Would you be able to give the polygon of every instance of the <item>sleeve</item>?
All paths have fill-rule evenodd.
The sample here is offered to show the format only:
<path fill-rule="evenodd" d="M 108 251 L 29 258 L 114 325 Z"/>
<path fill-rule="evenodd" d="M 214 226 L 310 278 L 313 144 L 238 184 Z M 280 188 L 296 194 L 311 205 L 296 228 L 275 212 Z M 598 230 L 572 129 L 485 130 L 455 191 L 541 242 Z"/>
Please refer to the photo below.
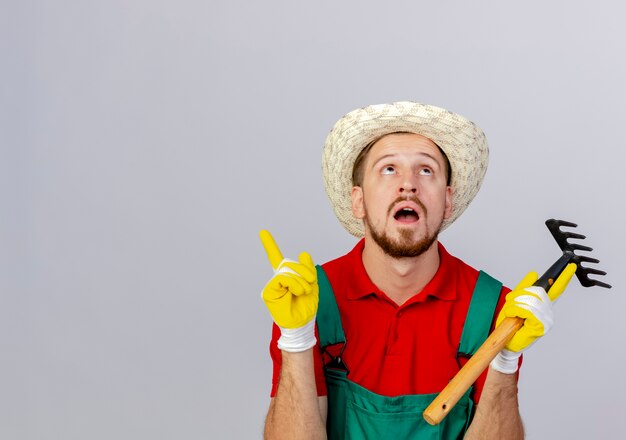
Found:
<path fill-rule="evenodd" d="M 273 365 L 272 385 L 271 390 L 270 397 L 275 397 L 279 383 L 281 366 L 282 364 L 282 354 L 277 344 L 281 334 L 279 327 L 273 323 L 272 336 L 269 349 Z M 318 396 L 326 396 L 327 394 L 326 384 L 323 369 L 323 365 L 321 352 L 321 348 L 319 345 L 319 335 L 316 326 L 316 337 L 318 342 L 313 349 L 315 378 Z"/>
<path fill-rule="evenodd" d="M 512 290 L 507 287 L 503 286 L 500 295 L 493 318 L 491 325 L 490 334 L 495 328 L 495 324 L 498 316 L 506 300 L 506 295 Z M 474 392 L 473 399 L 476 405 L 478 404 L 484 385 L 488 370 L 488 367 L 481 375 L 477 380 L 474 385 Z M 519 361 L 519 366 L 521 367 L 523 359 L 523 354 Z M 520 380 L 519 379 L 519 368 L 516 374 L 516 379 Z"/>

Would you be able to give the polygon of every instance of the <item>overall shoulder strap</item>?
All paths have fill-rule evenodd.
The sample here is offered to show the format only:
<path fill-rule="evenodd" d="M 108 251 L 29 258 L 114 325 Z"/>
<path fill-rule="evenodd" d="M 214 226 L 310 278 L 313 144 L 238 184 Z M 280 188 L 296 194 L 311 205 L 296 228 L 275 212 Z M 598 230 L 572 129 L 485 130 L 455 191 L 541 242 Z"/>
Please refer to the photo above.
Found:
<path fill-rule="evenodd" d="M 481 270 L 478 279 L 474 289 L 464 325 L 458 355 L 464 355 L 469 356 L 473 355 L 476 351 L 488 337 L 489 332 L 502 287 L 502 283 Z"/>
<path fill-rule="evenodd" d="M 341 343 L 345 343 L 346 340 L 342 326 L 341 319 L 336 301 L 335 296 L 327 276 L 321 266 L 316 265 L 319 289 L 319 304 L 316 318 L 318 329 L 321 348 Z"/>

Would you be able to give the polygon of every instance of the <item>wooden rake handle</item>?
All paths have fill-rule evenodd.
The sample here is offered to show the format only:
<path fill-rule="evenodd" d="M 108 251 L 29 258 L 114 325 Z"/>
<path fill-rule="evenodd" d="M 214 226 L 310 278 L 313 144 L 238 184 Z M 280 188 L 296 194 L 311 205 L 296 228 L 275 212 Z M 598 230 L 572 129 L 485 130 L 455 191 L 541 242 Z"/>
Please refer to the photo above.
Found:
<path fill-rule="evenodd" d="M 431 425 L 437 425 L 443 420 L 469 388 L 487 367 L 490 363 L 503 348 L 512 336 L 523 326 L 524 322 L 522 318 L 512 317 L 514 318 L 505 318 L 501 323 L 490 335 L 483 344 L 454 377 L 442 391 L 425 410 L 423 414 L 424 419 Z"/>

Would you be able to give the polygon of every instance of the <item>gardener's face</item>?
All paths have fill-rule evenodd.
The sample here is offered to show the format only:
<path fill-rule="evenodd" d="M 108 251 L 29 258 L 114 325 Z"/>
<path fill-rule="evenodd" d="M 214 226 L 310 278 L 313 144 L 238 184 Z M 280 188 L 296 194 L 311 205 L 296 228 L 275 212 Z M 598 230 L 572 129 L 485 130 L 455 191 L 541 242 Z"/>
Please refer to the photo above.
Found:
<path fill-rule="evenodd" d="M 373 239 L 386 253 L 397 258 L 416 256 L 428 249 L 435 242 L 443 221 L 451 215 L 452 188 L 447 185 L 446 160 L 437 145 L 429 139 L 421 135 L 408 133 L 395 133 L 384 136 L 373 145 L 365 160 L 362 185 L 353 187 L 352 194 L 352 206 L 354 215 L 364 221 L 366 238 Z"/>

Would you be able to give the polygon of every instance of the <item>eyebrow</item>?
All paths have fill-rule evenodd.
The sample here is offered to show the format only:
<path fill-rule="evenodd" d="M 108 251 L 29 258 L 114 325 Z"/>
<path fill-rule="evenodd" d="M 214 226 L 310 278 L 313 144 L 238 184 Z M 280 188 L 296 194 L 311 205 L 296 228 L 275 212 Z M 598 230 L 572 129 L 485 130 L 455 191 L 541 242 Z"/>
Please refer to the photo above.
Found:
<path fill-rule="evenodd" d="M 387 154 L 377 159 L 372 165 L 370 169 L 374 169 L 377 164 L 385 159 L 386 159 L 397 156 L 397 153 L 390 153 L 392 154 Z M 421 152 L 416 154 L 427 157 L 434 161 L 440 169 L 442 167 L 434 156 L 428 153 L 424 152 Z"/>

